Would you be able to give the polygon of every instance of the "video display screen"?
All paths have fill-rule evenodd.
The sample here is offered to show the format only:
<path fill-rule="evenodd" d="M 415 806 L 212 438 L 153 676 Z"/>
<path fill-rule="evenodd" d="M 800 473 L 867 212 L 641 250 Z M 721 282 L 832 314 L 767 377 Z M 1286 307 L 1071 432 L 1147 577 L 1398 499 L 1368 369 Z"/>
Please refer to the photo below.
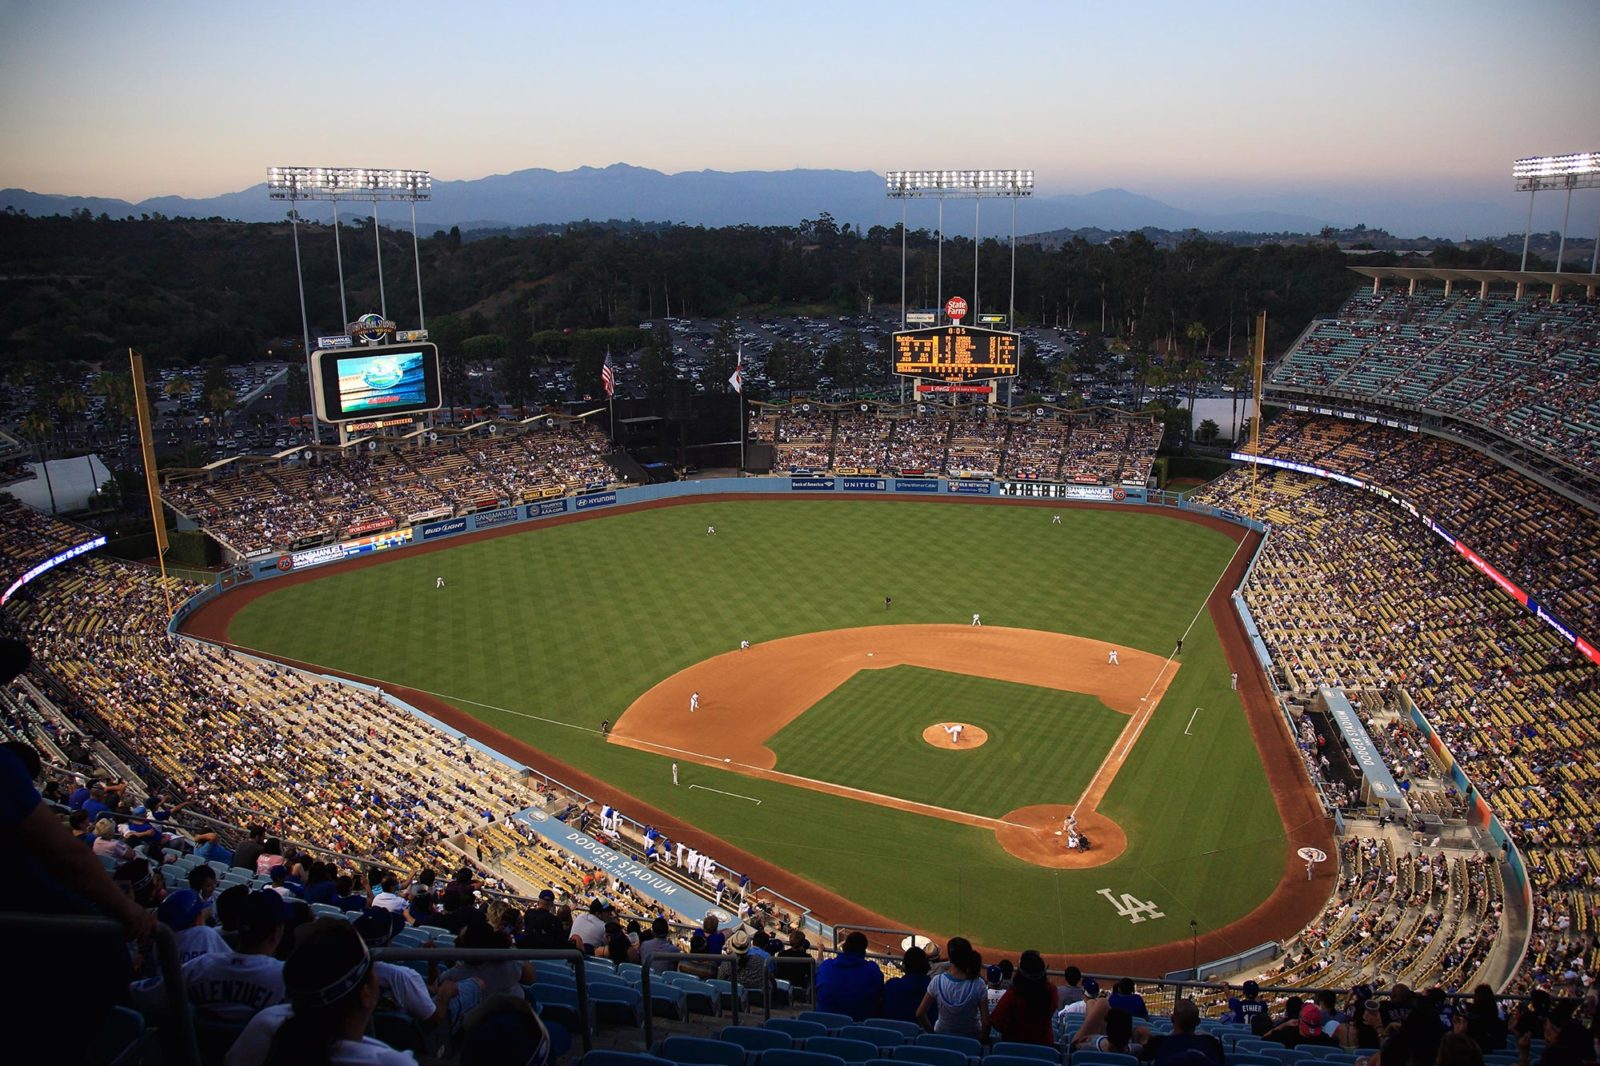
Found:
<path fill-rule="evenodd" d="M 423 343 L 352 350 L 331 350 L 317 353 L 320 414 L 326 421 L 339 422 L 428 411 L 441 406 L 437 349 L 433 344 Z"/>

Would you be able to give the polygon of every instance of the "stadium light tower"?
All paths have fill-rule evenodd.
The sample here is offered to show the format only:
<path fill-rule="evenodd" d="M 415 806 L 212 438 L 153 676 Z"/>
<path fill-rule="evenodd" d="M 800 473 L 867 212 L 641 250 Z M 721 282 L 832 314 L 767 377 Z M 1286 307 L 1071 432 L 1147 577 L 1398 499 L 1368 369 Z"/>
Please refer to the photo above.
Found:
<path fill-rule="evenodd" d="M 971 198 L 975 200 L 975 241 L 972 313 L 975 321 L 978 313 L 978 247 L 981 243 L 981 233 L 977 230 L 978 210 L 984 198 L 1008 198 L 1012 200 L 1011 249 L 1012 253 L 1011 292 L 1008 325 L 1014 325 L 1014 303 L 1016 224 L 1015 200 L 1033 195 L 1036 174 L 1031 170 L 912 170 L 886 172 L 886 192 L 890 199 L 937 198 L 939 206 L 937 307 L 943 309 L 942 276 L 943 205 L 946 198 L 962 199 Z M 906 279 L 905 210 L 903 202 L 902 221 L 902 330 L 905 326 Z"/>
<path fill-rule="evenodd" d="M 1532 157 L 1516 160 L 1513 165 L 1513 177 L 1518 191 L 1530 191 L 1530 201 L 1520 270 L 1526 270 L 1530 238 L 1534 197 L 1538 191 L 1565 189 L 1567 194 L 1555 273 L 1561 273 L 1567 226 L 1570 216 L 1571 195 L 1574 189 L 1600 187 L 1600 152 L 1584 152 L 1555 156 Z M 1595 254 L 1591 263 L 1591 274 L 1600 266 L 1600 236 L 1597 236 Z"/>
<path fill-rule="evenodd" d="M 383 283 L 377 204 L 381 201 L 410 202 L 418 305 L 418 329 L 425 330 L 415 203 L 431 200 L 431 173 L 425 170 L 343 167 L 269 167 L 267 185 L 269 199 L 289 201 L 294 240 L 308 379 L 312 373 L 311 348 L 298 237 L 298 201 L 328 201 L 332 203 L 339 277 L 342 326 L 350 322 L 345 299 L 337 213 L 339 201 L 371 201 L 380 291 L 380 309 L 386 319 L 386 296 Z M 318 426 L 313 403 L 313 439 L 318 440 Z"/>

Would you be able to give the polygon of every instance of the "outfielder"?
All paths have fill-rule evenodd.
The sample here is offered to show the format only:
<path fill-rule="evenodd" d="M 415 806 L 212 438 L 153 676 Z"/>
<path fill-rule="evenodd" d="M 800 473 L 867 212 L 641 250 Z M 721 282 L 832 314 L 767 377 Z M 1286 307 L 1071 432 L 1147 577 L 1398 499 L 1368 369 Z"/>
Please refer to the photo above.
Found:
<path fill-rule="evenodd" d="M 975 612 L 972 616 L 971 625 L 976 627 L 980 627 L 982 626 L 980 614 Z"/>
<path fill-rule="evenodd" d="M 714 525 L 708 525 L 706 532 L 706 536 L 716 536 L 716 531 Z"/>
<path fill-rule="evenodd" d="M 436 578 L 436 589 L 445 588 L 445 580 L 441 575 Z"/>
<path fill-rule="evenodd" d="M 1061 515 L 1058 513 L 1052 515 L 1052 523 L 1050 524 L 1058 525 L 1062 524 L 1061 519 Z"/>
<path fill-rule="evenodd" d="M 671 769 L 672 781 L 675 787 L 679 785 L 679 765 L 674 761 L 671 765 Z"/>

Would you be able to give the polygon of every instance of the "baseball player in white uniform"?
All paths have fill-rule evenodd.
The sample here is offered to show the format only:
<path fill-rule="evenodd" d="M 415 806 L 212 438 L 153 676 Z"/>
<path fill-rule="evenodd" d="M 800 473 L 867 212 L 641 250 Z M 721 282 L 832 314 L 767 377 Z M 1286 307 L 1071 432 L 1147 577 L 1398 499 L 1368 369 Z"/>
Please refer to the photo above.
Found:
<path fill-rule="evenodd" d="M 689 704 L 689 709 L 691 713 L 697 711 L 700 701 L 700 694 L 696 691 L 691 693 Z"/>
<path fill-rule="evenodd" d="M 716 536 L 716 530 L 714 525 L 708 525 L 706 532 L 706 536 Z"/>
<path fill-rule="evenodd" d="M 1108 659 L 1107 661 L 1109 665 L 1120 665 L 1119 655 L 1117 649 L 1113 648 L 1108 651 Z"/>
<path fill-rule="evenodd" d="M 674 761 L 671 765 L 672 782 L 675 786 L 679 785 L 679 765 Z"/>
<path fill-rule="evenodd" d="M 959 743 L 960 735 L 964 728 L 963 724 L 957 723 L 945 725 L 944 730 L 950 737 L 951 743 L 954 745 Z"/>
<path fill-rule="evenodd" d="M 445 580 L 441 575 L 436 578 L 436 589 L 445 588 Z"/>
<path fill-rule="evenodd" d="M 1238 678 L 1238 674 L 1234 672 L 1230 674 L 1231 687 L 1233 690 L 1237 690 Z"/>
<path fill-rule="evenodd" d="M 981 615 L 975 612 L 972 616 L 971 625 L 974 626 L 981 627 Z"/>
<path fill-rule="evenodd" d="M 741 650 L 748 650 L 750 646 L 750 642 L 747 640 L 741 640 L 739 646 Z"/>
<path fill-rule="evenodd" d="M 1061 515 L 1058 513 L 1052 515 L 1052 524 L 1059 525 L 1061 524 Z"/>

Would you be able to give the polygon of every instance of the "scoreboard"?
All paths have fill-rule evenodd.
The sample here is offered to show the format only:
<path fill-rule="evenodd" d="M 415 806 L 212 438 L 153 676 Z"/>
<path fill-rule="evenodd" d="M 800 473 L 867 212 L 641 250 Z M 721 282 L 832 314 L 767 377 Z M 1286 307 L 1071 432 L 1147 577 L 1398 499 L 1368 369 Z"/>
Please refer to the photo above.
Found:
<path fill-rule="evenodd" d="M 1018 361 L 1018 334 L 957 325 L 897 332 L 893 335 L 894 357 L 894 372 L 900 375 L 956 381 L 1016 376 Z"/>

